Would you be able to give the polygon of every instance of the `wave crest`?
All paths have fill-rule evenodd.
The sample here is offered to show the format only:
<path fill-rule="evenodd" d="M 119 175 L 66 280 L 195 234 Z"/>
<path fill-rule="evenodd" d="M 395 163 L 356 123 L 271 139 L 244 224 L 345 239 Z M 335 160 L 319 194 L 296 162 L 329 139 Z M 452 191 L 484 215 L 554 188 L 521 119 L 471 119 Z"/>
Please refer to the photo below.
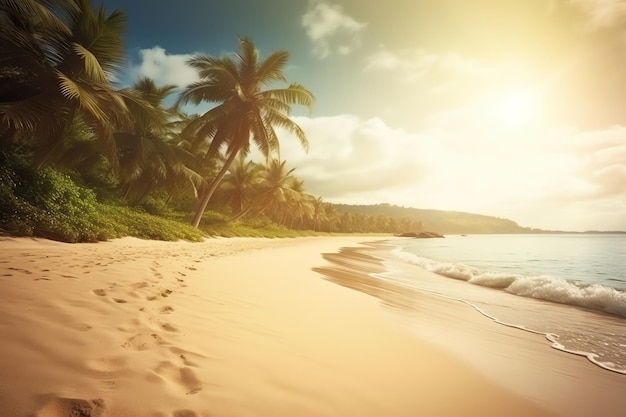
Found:
<path fill-rule="evenodd" d="M 482 271 L 477 268 L 465 265 L 438 261 L 418 256 L 398 249 L 395 254 L 402 259 L 434 273 L 447 277 L 466 281 L 473 284 L 493 288 L 500 289 L 515 295 L 539 299 L 596 310 L 620 316 L 626 318 L 626 292 L 598 284 L 583 286 L 557 277 L 547 276 L 527 276 L 519 274 L 504 273 L 489 271 Z"/>

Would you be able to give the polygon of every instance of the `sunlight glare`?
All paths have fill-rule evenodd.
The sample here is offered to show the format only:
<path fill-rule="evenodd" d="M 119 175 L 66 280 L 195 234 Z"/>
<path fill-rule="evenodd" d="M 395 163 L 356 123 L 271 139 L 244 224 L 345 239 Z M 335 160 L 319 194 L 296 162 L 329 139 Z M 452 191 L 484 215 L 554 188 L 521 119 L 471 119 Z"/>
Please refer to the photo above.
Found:
<path fill-rule="evenodd" d="M 533 90 L 522 89 L 524 90 L 518 90 L 503 92 L 495 97 L 487 103 L 485 110 L 485 116 L 495 125 L 507 127 L 521 127 L 529 124 L 538 116 L 539 104 L 539 96 L 537 92 Z"/>

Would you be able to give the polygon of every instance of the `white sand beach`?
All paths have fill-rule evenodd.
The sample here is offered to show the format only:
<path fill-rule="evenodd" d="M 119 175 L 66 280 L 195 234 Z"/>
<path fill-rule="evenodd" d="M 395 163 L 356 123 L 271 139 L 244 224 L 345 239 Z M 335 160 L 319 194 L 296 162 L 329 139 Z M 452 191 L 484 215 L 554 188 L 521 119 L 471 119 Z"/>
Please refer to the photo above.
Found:
<path fill-rule="evenodd" d="M 338 252 L 341 247 L 358 245 L 374 238 L 357 236 L 284 239 L 238 238 L 211 238 L 202 243 L 146 241 L 130 238 L 95 244 L 68 244 L 28 238 L 3 238 L 0 242 L 0 415 L 10 417 L 168 417 L 395 416 L 550 416 L 559 414 L 487 376 L 461 358 L 403 330 L 380 307 L 380 299 L 329 281 L 313 269 L 330 265 L 320 254 Z M 381 268 L 363 261 L 363 270 Z M 348 264 L 342 273 L 352 273 Z"/>

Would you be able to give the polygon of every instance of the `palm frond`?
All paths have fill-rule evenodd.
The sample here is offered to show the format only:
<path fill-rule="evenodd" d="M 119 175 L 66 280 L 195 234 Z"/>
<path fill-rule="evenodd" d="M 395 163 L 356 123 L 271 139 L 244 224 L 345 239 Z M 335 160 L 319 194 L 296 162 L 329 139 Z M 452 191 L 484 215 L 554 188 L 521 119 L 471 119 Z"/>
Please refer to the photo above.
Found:
<path fill-rule="evenodd" d="M 268 122 L 274 125 L 281 127 L 294 134 L 295 134 L 304 150 L 308 151 L 309 144 L 305 133 L 300 126 L 296 123 L 290 118 L 281 113 L 272 111 L 268 111 L 266 115 Z"/>
<path fill-rule="evenodd" d="M 205 102 L 220 102 L 226 100 L 232 96 L 232 91 L 228 89 L 225 89 L 223 85 L 219 85 L 210 80 L 201 80 L 188 85 L 181 93 L 174 106 L 179 107 L 183 105 L 191 103 L 196 105 Z"/>
<path fill-rule="evenodd" d="M 150 132 L 164 134 L 167 128 L 165 124 L 167 120 L 167 111 L 155 105 L 151 101 L 144 98 L 141 93 L 133 88 L 120 90 L 116 93 L 120 95 L 134 122 L 134 128 L 145 133 Z"/>
<path fill-rule="evenodd" d="M 49 117 L 59 110 L 57 101 L 45 93 L 41 93 L 34 96 L 28 97 L 18 101 L 13 101 L 9 103 L 0 103 L 0 121 L 7 127 L 33 132 L 43 123 L 48 121 L 54 123 L 60 118 Z"/>
<path fill-rule="evenodd" d="M 107 76 L 111 77 L 124 61 L 124 44 L 123 35 L 126 29 L 126 16 L 121 10 L 115 10 L 108 17 L 102 4 L 96 13 L 90 0 L 75 0 L 78 6 L 77 10 L 69 12 L 69 24 L 74 42 L 79 43 L 93 55 L 99 62 L 102 69 Z"/>
<path fill-rule="evenodd" d="M 187 64 L 196 69 L 201 79 L 208 80 L 206 81 L 220 79 L 226 81 L 231 85 L 237 82 L 238 78 L 237 68 L 234 62 L 228 57 L 223 57 L 219 58 L 204 54 L 197 54 L 188 60 Z"/>
<path fill-rule="evenodd" d="M 273 53 L 258 66 L 256 78 L 258 82 L 264 85 L 274 81 L 287 81 L 283 71 L 289 58 L 289 53 L 286 51 L 278 51 Z"/>
<path fill-rule="evenodd" d="M 249 124 L 253 134 L 252 139 L 265 158 L 269 157 L 271 153 L 276 153 L 280 156 L 280 151 L 278 137 L 271 123 L 265 118 L 261 116 L 260 112 L 257 112 L 254 123 Z"/>
<path fill-rule="evenodd" d="M 80 88 L 77 83 L 75 83 L 72 79 L 61 72 L 57 70 L 57 76 L 59 80 L 59 90 L 63 96 L 70 100 L 75 100 L 80 98 Z"/>
<path fill-rule="evenodd" d="M 314 103 L 314 96 L 310 91 L 301 85 L 292 83 L 288 88 L 267 90 L 262 93 L 263 95 L 291 104 L 296 104 L 305 106 L 311 110 Z"/>
<path fill-rule="evenodd" d="M 239 37 L 239 49 L 235 55 L 236 57 L 236 63 L 240 80 L 242 84 L 249 85 L 255 82 L 256 71 L 258 62 L 258 51 L 254 43 L 251 39 L 243 37 L 244 38 Z"/>
<path fill-rule="evenodd" d="M 53 12 L 52 5 L 45 2 L 34 0 L 0 0 L 0 11 L 20 18 L 31 23 L 36 23 L 42 26 L 69 36 L 70 30 L 66 24 Z M 72 10 L 76 7 L 73 1 L 69 0 L 55 2 L 57 6 L 64 10 Z"/>
<path fill-rule="evenodd" d="M 99 83 L 104 83 L 107 81 L 107 77 L 100 64 L 99 60 L 87 49 L 80 44 L 76 43 L 73 43 L 73 48 L 76 53 L 80 56 L 84 63 L 84 70 L 86 74 L 89 79 Z"/>

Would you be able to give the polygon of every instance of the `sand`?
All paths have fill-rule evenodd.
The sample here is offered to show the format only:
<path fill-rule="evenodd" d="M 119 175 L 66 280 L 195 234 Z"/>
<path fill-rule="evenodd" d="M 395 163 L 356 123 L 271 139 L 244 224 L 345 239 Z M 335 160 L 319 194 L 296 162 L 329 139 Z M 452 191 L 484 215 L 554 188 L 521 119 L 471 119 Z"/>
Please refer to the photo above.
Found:
<path fill-rule="evenodd" d="M 0 240 L 0 417 L 169 417 L 396 416 L 548 416 L 561 414 L 552 405 L 482 371 L 478 365 L 404 329 L 385 309 L 385 288 L 378 286 L 364 292 L 363 275 L 383 269 L 382 265 L 365 256 L 354 255 L 343 263 L 322 258 L 322 253 L 337 253 L 341 247 L 356 246 L 372 237 L 318 237 L 289 239 L 225 238 L 209 239 L 202 243 L 146 241 L 130 238 L 95 244 L 69 244 L 26 238 Z M 509 359 L 522 369 L 534 359 L 522 356 Z M 326 278 L 344 276 L 342 286 Z M 356 282 L 360 292 L 346 287 L 345 282 Z M 503 356 L 519 353 L 519 346 L 504 352 Z M 491 366 L 487 357 L 482 359 L 485 368 Z"/>

